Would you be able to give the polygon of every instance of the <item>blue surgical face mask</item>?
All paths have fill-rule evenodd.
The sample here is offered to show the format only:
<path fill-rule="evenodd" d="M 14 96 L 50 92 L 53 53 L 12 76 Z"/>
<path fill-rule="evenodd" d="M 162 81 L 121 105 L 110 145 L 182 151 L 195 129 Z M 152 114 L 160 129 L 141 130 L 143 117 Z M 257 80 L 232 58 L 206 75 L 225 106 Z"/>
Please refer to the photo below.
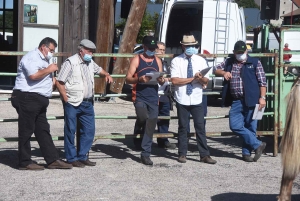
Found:
<path fill-rule="evenodd" d="M 155 55 L 155 51 L 146 50 L 148 51 L 145 52 L 147 56 L 152 57 Z"/>
<path fill-rule="evenodd" d="M 86 54 L 83 56 L 83 60 L 87 62 L 90 62 L 92 59 L 92 55 Z"/>
<path fill-rule="evenodd" d="M 194 47 L 186 47 L 185 50 L 185 54 L 189 56 L 193 56 L 191 55 L 195 54 L 196 50 L 197 51 L 199 50 Z"/>

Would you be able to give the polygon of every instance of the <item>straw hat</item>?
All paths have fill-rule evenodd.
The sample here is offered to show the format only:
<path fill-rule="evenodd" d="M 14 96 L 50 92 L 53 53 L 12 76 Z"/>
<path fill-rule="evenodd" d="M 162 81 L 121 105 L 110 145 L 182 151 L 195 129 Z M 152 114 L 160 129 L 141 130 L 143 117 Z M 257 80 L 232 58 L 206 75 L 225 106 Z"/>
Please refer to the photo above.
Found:
<path fill-rule="evenodd" d="M 183 45 L 194 45 L 198 44 L 198 41 L 196 41 L 194 36 L 192 35 L 184 35 L 182 41 L 180 43 Z"/>

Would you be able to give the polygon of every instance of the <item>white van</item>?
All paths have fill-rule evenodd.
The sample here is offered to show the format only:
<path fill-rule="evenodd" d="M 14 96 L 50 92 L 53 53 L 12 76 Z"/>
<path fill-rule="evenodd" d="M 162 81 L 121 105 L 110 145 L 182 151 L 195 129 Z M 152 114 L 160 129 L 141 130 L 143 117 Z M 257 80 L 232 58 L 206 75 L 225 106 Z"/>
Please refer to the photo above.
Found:
<path fill-rule="evenodd" d="M 199 41 L 201 53 L 222 54 L 227 54 L 232 53 L 235 42 L 239 40 L 246 41 L 246 36 L 245 19 L 243 9 L 239 9 L 237 4 L 230 1 L 200 0 L 165 0 L 163 4 L 163 8 L 160 14 L 157 27 L 155 34 L 156 39 L 165 43 L 166 45 L 166 54 L 181 54 L 182 50 L 180 42 L 184 34 L 193 34 L 198 41 Z M 222 79 L 215 79 L 211 79 L 207 89 L 217 90 L 221 90 Z M 208 57 L 208 65 L 213 66 L 223 61 L 225 58 L 209 59 Z M 169 64 L 171 59 L 165 59 Z"/>

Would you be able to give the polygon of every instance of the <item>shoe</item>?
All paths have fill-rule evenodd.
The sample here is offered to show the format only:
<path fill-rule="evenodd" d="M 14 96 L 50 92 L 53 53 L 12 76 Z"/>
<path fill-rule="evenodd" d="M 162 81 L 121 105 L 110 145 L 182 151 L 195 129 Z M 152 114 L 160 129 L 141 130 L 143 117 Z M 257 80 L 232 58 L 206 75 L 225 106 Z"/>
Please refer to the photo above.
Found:
<path fill-rule="evenodd" d="M 88 159 L 87 160 L 83 161 L 85 160 L 79 160 L 79 162 L 87 166 L 96 166 L 96 162 L 93 162 Z"/>
<path fill-rule="evenodd" d="M 19 167 L 19 170 L 34 170 L 35 171 L 42 170 L 46 169 L 42 166 L 36 164 L 36 163 L 32 163 L 24 167 Z"/>
<path fill-rule="evenodd" d="M 186 163 L 187 159 L 186 160 L 186 156 L 182 156 L 184 155 L 178 157 L 178 162 L 182 163 Z"/>
<path fill-rule="evenodd" d="M 145 156 L 141 156 L 141 160 L 143 164 L 152 166 L 153 164 L 153 163 L 150 158 L 151 157 Z"/>
<path fill-rule="evenodd" d="M 176 144 L 173 144 L 167 141 L 168 142 L 166 142 L 163 144 L 158 144 L 158 147 L 168 149 L 176 149 L 177 148 Z"/>
<path fill-rule="evenodd" d="M 261 156 L 266 146 L 266 143 L 264 142 L 262 142 L 260 146 L 255 150 L 255 155 L 253 159 L 254 162 L 256 162 Z"/>
<path fill-rule="evenodd" d="M 67 162 L 70 164 L 74 167 L 82 168 L 86 167 L 84 166 L 86 165 L 78 161 L 74 161 L 72 162 Z"/>
<path fill-rule="evenodd" d="M 217 162 L 218 161 L 214 160 L 209 156 L 206 156 L 202 158 L 201 157 L 200 162 L 202 162 L 210 164 L 216 164 Z"/>
<path fill-rule="evenodd" d="M 254 162 L 253 158 L 249 155 L 243 155 L 242 157 L 243 161 L 248 162 Z"/>
<path fill-rule="evenodd" d="M 49 169 L 72 169 L 73 167 L 72 165 L 65 162 L 61 160 L 57 160 L 53 162 L 46 167 Z"/>

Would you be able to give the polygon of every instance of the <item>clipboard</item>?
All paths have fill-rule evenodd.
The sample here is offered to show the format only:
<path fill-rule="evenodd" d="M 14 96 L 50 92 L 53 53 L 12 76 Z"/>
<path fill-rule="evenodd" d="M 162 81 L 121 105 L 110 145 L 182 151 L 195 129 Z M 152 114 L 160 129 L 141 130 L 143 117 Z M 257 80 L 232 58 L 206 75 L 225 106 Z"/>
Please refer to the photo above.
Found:
<path fill-rule="evenodd" d="M 200 73 L 201 73 L 203 77 L 209 72 L 212 67 L 208 67 L 206 68 L 205 68 L 201 70 L 200 69 Z"/>
<path fill-rule="evenodd" d="M 151 78 L 152 79 L 148 82 L 144 84 L 154 85 L 158 84 L 157 78 L 165 75 L 167 73 L 163 72 L 151 71 L 150 73 L 146 73 L 145 76 L 150 76 Z"/>
<path fill-rule="evenodd" d="M 265 108 L 264 106 L 261 110 L 258 110 L 259 106 L 259 104 L 256 104 L 252 119 L 255 120 L 261 120 L 262 119 Z"/>

